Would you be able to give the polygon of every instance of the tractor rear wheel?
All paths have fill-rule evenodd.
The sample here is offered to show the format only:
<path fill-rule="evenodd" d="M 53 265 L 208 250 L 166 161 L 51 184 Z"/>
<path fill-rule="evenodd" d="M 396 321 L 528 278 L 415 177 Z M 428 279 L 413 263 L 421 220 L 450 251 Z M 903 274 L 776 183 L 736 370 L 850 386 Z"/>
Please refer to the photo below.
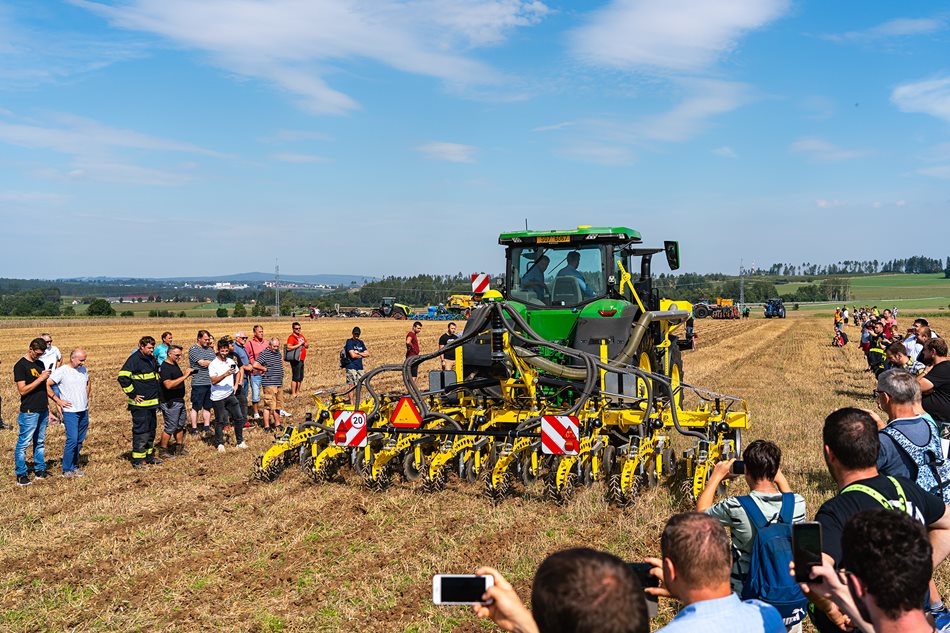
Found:
<path fill-rule="evenodd" d="M 684 396 L 682 388 L 683 366 L 682 353 L 678 346 L 672 345 L 669 353 L 667 375 L 670 379 L 670 385 L 673 396 L 673 402 L 682 409 Z"/>
<path fill-rule="evenodd" d="M 693 314 L 695 318 L 706 318 L 710 314 L 709 310 L 706 306 L 702 305 L 698 305 L 693 309 Z"/>
<path fill-rule="evenodd" d="M 406 315 L 399 311 L 394 310 L 391 316 L 395 319 L 398 320 L 404 320 L 407 318 Z"/>

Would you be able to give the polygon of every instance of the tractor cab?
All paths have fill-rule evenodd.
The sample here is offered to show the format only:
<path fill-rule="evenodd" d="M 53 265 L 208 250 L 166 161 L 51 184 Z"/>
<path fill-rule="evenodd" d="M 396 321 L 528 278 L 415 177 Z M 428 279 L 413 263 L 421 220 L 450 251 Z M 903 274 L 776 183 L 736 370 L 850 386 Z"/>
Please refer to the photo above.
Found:
<path fill-rule="evenodd" d="M 501 234 L 498 243 L 506 247 L 505 295 L 509 302 L 521 305 L 532 328 L 549 340 L 584 348 L 592 344 L 585 339 L 608 338 L 621 347 L 634 321 L 642 312 L 660 309 L 660 300 L 653 288 L 650 260 L 655 253 L 665 252 L 672 270 L 679 267 L 678 243 L 667 242 L 665 248 L 643 248 L 639 232 L 623 227 L 600 227 L 580 226 L 576 230 L 528 231 Z M 595 319 L 599 325 L 591 327 Z"/>

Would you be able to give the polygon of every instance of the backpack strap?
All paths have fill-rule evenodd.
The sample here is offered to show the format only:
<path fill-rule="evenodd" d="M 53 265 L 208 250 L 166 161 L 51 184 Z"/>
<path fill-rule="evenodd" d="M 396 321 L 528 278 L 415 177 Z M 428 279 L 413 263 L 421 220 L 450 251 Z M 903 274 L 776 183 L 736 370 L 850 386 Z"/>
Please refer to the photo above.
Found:
<path fill-rule="evenodd" d="M 747 495 L 735 497 L 745 512 L 751 522 L 757 531 L 765 528 L 770 524 L 751 496 Z"/>
<path fill-rule="evenodd" d="M 794 516 L 794 508 L 795 504 L 794 493 L 788 492 L 786 493 L 782 493 L 782 503 L 779 515 L 780 522 L 790 526 L 793 522 Z"/>

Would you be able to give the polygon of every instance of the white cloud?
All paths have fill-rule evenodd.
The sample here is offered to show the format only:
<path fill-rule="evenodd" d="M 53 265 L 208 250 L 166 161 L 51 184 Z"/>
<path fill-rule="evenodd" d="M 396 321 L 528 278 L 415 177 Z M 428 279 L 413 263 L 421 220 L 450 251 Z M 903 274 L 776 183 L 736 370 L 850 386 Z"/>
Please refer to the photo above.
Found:
<path fill-rule="evenodd" d="M 817 207 L 822 208 L 836 208 L 840 207 L 847 206 L 846 202 L 838 200 L 818 199 L 815 202 Z"/>
<path fill-rule="evenodd" d="M 193 153 L 221 157 L 220 153 L 188 143 L 149 135 L 126 129 L 108 127 L 93 120 L 66 114 L 60 114 L 53 117 L 58 125 L 45 126 L 0 122 L 0 142 L 35 149 L 49 149 L 69 154 L 88 154 L 98 149 L 113 148 L 138 149 L 150 150 Z"/>
<path fill-rule="evenodd" d="M 907 206 L 907 202 L 905 200 L 901 199 L 902 200 L 897 200 L 895 204 L 897 207 L 902 208 Z"/>
<path fill-rule="evenodd" d="M 712 153 L 718 156 L 726 158 L 735 159 L 739 156 L 731 146 L 722 146 L 712 150 Z"/>
<path fill-rule="evenodd" d="M 838 34 L 831 34 L 822 36 L 824 39 L 843 42 L 852 41 L 863 41 L 928 34 L 942 30 L 947 25 L 943 19 L 935 18 L 899 18 L 888 21 L 865 30 L 854 31 Z"/>
<path fill-rule="evenodd" d="M 827 97 L 816 95 L 812 95 L 801 100 L 799 104 L 802 109 L 808 113 L 807 118 L 814 120 L 826 120 L 831 118 L 835 113 L 836 109 L 836 105 L 835 101 Z"/>
<path fill-rule="evenodd" d="M 534 0 L 376 0 L 372 2 L 283 0 L 252 2 L 237 0 L 132 0 L 116 6 L 86 0 L 70 0 L 101 15 L 117 27 L 155 34 L 180 46 L 206 53 L 214 64 L 236 74 L 271 82 L 294 95 L 301 108 L 317 114 L 340 114 L 360 107 L 354 99 L 327 84 L 325 77 L 346 59 L 366 59 L 406 72 L 434 77 L 456 85 L 495 84 L 504 81 L 504 75 L 465 54 L 472 48 L 501 44 L 514 29 L 534 25 L 548 13 L 547 5 Z"/>
<path fill-rule="evenodd" d="M 735 49 L 739 38 L 748 32 L 762 27 L 783 15 L 789 7 L 789 0 L 730 0 L 726 2 L 713 2 L 706 0 L 612 0 L 606 7 L 592 12 L 587 24 L 575 30 L 571 36 L 572 49 L 577 56 L 593 64 L 622 69 L 650 71 L 695 71 L 707 68 Z"/>
<path fill-rule="evenodd" d="M 816 162 L 838 162 L 866 156 L 869 152 L 865 150 L 843 148 L 823 139 L 814 137 L 805 137 L 793 142 L 790 149 L 794 153 L 803 155 Z"/>
<path fill-rule="evenodd" d="M 945 165 L 941 165 L 924 168 L 918 170 L 918 173 L 943 180 L 950 180 L 950 164 Z"/>
<path fill-rule="evenodd" d="M 543 126 L 536 127 L 531 130 L 534 132 L 543 132 L 554 131 L 574 126 L 577 123 L 573 121 L 567 121 L 554 124 Z"/>
<path fill-rule="evenodd" d="M 282 162 L 304 164 L 311 163 L 324 163 L 329 162 L 328 158 L 322 156 L 310 154 L 285 152 L 281 153 L 272 154 L 273 159 Z"/>
<path fill-rule="evenodd" d="M 127 184 L 161 186 L 182 186 L 194 178 L 190 175 L 185 173 L 142 166 L 118 161 L 77 159 L 74 163 L 72 168 L 63 176 L 68 180 L 79 181 L 88 180 L 118 184 Z"/>
<path fill-rule="evenodd" d="M 425 155 L 428 159 L 458 163 L 473 163 L 477 148 L 473 146 L 461 144 L 445 142 L 431 142 L 415 147 L 414 149 Z"/>
<path fill-rule="evenodd" d="M 635 125 L 635 129 L 641 137 L 653 140 L 676 142 L 685 141 L 693 137 L 703 130 L 708 119 L 716 115 L 732 111 L 752 100 L 751 90 L 745 84 L 715 80 L 691 80 L 682 82 L 690 93 L 683 100 L 667 112 L 657 115 L 646 117 Z"/>
<path fill-rule="evenodd" d="M 48 192 L 20 191 L 0 191 L 0 202 L 33 203 L 49 203 L 58 204 L 65 201 L 67 197 L 62 194 Z"/>
<path fill-rule="evenodd" d="M 944 77 L 899 85 L 892 91 L 891 100 L 902 112 L 914 112 L 927 114 L 950 122 L 950 77 Z"/>

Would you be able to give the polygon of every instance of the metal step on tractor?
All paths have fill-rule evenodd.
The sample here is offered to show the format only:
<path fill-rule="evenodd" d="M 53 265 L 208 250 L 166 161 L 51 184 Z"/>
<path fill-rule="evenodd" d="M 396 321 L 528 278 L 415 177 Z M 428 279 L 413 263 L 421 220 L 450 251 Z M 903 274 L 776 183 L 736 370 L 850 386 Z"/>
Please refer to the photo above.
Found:
<path fill-rule="evenodd" d="M 693 497 L 701 492 L 714 462 L 741 453 L 741 433 L 750 423 L 745 400 L 699 389 L 684 382 L 682 350 L 692 348 L 692 307 L 690 303 L 661 297 L 653 286 L 652 257 L 663 252 L 671 270 L 679 268 L 679 244 L 667 241 L 662 249 L 643 247 L 639 233 L 626 227 L 582 227 L 572 230 L 503 232 L 498 243 L 505 247 L 506 271 L 503 291 L 489 290 L 472 312 L 460 337 L 448 346 L 456 352 L 455 371 L 430 371 L 427 391 L 420 390 L 410 378 L 413 365 L 438 359 L 443 350 L 368 370 L 352 389 L 313 395 L 316 408 L 310 421 L 289 430 L 258 460 L 256 475 L 263 481 L 274 480 L 287 465 L 298 461 L 317 483 L 341 478 L 343 469 L 351 469 L 373 491 L 387 490 L 397 474 L 433 493 L 444 489 L 452 476 L 481 485 L 485 495 L 496 502 L 520 489 L 536 490 L 559 504 L 569 501 L 578 487 L 599 483 L 608 502 L 623 506 L 634 500 L 639 489 L 676 476 L 680 488 Z M 381 394 L 373 385 L 378 376 L 391 372 L 400 374 L 403 389 Z"/>

